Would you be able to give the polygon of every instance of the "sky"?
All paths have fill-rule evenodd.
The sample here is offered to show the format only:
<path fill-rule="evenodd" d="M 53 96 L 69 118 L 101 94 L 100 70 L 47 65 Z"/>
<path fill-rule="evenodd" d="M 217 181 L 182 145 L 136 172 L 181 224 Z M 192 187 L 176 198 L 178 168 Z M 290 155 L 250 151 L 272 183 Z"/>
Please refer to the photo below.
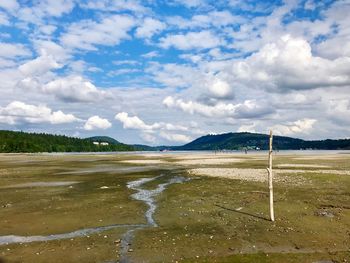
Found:
<path fill-rule="evenodd" d="M 276 1 L 254 0 L 167 0 L 0 0 L 0 129 L 61 134 L 83 138 L 96 135 L 110 136 L 122 142 L 155 145 L 182 145 L 202 135 L 242 131 L 266 133 L 271 129 L 276 134 L 307 139 L 350 138 L 350 15 L 350 0 L 282 0 Z"/>

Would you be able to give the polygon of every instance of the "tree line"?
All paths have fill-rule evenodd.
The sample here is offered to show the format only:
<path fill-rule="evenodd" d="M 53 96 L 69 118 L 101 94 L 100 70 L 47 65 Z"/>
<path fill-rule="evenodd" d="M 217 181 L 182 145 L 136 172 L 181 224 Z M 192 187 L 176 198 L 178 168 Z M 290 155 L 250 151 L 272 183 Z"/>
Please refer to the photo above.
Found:
<path fill-rule="evenodd" d="M 132 146 L 120 143 L 105 145 L 95 145 L 91 139 L 84 139 L 62 135 L 55 135 L 43 133 L 31 133 L 11 131 L 1 130 L 0 133 L 0 152 L 7 153 L 15 153 L 22 152 L 26 153 L 41 152 L 98 152 L 121 151 L 133 151 L 134 149 Z"/>

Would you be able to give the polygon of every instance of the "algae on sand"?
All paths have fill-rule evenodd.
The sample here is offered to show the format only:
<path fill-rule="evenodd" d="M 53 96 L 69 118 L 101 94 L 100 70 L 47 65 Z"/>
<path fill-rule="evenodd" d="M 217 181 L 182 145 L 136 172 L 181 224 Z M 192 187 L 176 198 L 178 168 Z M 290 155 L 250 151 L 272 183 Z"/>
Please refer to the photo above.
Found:
<path fill-rule="evenodd" d="M 289 179 L 275 184 L 275 203 L 276 223 L 268 222 L 268 204 L 266 183 L 216 177 L 194 176 L 188 183 L 172 185 L 154 199 L 158 205 L 154 217 L 158 227 L 137 230 L 131 245 L 132 251 L 128 255 L 133 261 L 160 262 L 282 262 L 311 262 L 323 260 L 344 261 L 350 259 L 350 208 L 350 176 L 345 172 L 350 170 L 349 155 L 341 155 L 336 158 L 304 159 L 302 155 L 284 155 L 280 152 L 275 158 L 275 164 L 291 164 L 282 175 Z M 146 224 L 144 214 L 148 206 L 130 197 L 136 192 L 126 187 L 128 182 L 165 173 L 166 176 L 145 184 L 143 189 L 153 189 L 160 183 L 164 183 L 172 176 L 189 176 L 184 166 L 169 155 L 151 156 L 163 160 L 159 164 L 139 165 L 129 164 L 127 169 L 124 160 L 143 158 L 135 155 L 76 155 L 72 156 L 44 155 L 16 155 L 0 158 L 0 198 L 2 205 L 0 216 L 0 235 L 16 234 L 24 236 L 71 232 L 78 229 L 119 224 Z M 118 228 L 99 233 L 69 239 L 0 246 L 0 257 L 10 262 L 48 262 L 61 262 L 64 256 L 66 262 L 105 262 L 118 260 L 120 248 L 114 241 L 121 238 L 126 230 Z M 225 158 L 245 159 L 241 162 L 210 164 L 207 168 L 234 169 L 265 169 L 266 163 L 261 156 L 241 156 L 225 154 Z M 69 186 L 61 186 L 18 188 L 5 188 L 11 185 L 39 182 L 64 182 L 80 182 Z M 330 166 L 322 172 L 312 166 Z M 296 177 L 302 178 L 301 183 L 294 183 Z M 113 173 L 113 167 L 120 172 Z M 193 166 L 189 168 L 204 168 Z"/>

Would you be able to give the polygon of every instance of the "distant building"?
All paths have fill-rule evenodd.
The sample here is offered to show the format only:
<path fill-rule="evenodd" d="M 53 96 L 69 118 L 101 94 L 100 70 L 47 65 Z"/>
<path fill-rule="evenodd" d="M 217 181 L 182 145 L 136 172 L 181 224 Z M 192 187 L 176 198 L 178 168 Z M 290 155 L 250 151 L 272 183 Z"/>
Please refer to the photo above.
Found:
<path fill-rule="evenodd" d="M 95 145 L 108 146 L 110 144 L 107 142 L 93 142 L 94 146 Z"/>

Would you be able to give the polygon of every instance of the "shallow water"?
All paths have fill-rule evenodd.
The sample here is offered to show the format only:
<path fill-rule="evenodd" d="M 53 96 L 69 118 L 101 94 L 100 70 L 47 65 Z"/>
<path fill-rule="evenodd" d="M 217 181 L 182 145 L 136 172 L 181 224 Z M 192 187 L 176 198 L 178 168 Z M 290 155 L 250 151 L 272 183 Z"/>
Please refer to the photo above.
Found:
<path fill-rule="evenodd" d="M 42 182 L 34 182 L 18 184 L 1 187 L 2 188 L 17 188 L 36 187 L 50 187 L 65 186 L 80 183 L 77 181 L 65 181 L 59 182 L 61 181 L 48 182 L 44 182 L 40 181 Z"/>
<path fill-rule="evenodd" d="M 91 167 L 86 169 L 78 169 L 76 170 L 72 169 L 71 171 L 67 171 L 56 173 L 58 175 L 83 174 L 104 173 L 121 174 L 132 173 L 141 172 L 145 172 L 154 170 L 158 168 L 157 166 L 124 166 L 120 167 L 113 165 L 99 165 L 92 168 Z"/>
<path fill-rule="evenodd" d="M 0 236 L 0 245 L 4 245 L 16 243 L 24 243 L 49 241 L 56 240 L 67 239 L 85 236 L 105 231 L 116 228 L 127 227 L 139 227 L 143 225 L 128 225 L 123 224 L 121 225 L 114 225 L 91 228 L 82 229 L 75 231 L 67 233 L 47 235 L 48 236 L 20 236 L 14 235 Z"/>

